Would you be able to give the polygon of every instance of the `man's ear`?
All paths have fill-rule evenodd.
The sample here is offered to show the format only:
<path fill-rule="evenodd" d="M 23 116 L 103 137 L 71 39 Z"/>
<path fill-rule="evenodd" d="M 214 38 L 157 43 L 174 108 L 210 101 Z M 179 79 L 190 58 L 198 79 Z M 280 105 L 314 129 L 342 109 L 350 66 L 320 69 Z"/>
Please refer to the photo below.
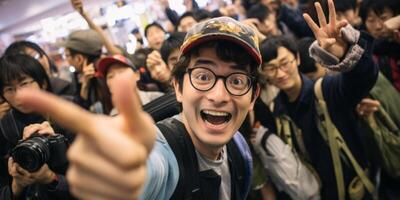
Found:
<path fill-rule="evenodd" d="M 48 84 L 45 80 L 42 85 L 42 89 L 45 90 L 47 90 L 48 86 Z"/>
<path fill-rule="evenodd" d="M 298 52 L 296 55 L 296 61 L 298 67 L 301 63 L 300 55 Z"/>
<path fill-rule="evenodd" d="M 173 77 L 172 82 L 175 92 L 177 101 L 181 103 L 182 103 L 182 93 L 179 87 L 180 86 L 179 82 L 175 77 L 174 79 Z"/>

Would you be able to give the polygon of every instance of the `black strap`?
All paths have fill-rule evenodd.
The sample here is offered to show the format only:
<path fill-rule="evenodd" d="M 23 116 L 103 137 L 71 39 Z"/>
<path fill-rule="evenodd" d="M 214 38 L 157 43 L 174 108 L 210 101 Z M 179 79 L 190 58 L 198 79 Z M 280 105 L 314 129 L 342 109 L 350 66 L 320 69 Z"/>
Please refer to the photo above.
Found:
<path fill-rule="evenodd" d="M 182 123 L 175 119 L 170 118 L 157 123 L 157 126 L 163 134 L 170 146 L 175 155 L 178 162 L 179 170 L 179 180 L 171 199 L 181 200 L 200 199 L 200 191 L 199 170 L 197 158 L 194 146 L 190 137 Z"/>
<path fill-rule="evenodd" d="M 231 140 L 231 141 L 227 143 L 227 152 L 229 164 L 229 166 L 231 173 L 231 184 L 235 184 L 230 188 L 232 189 L 231 194 L 231 200 L 235 199 L 239 200 L 242 195 L 241 194 L 245 193 L 244 189 L 246 188 L 245 185 L 245 175 L 246 171 L 245 166 L 246 164 L 244 160 L 240 151 L 234 141 L 235 140 Z"/>
<path fill-rule="evenodd" d="M 170 92 L 163 95 L 144 105 L 143 106 L 143 110 L 149 113 L 156 122 L 160 121 L 169 117 L 171 117 L 179 113 L 180 111 L 180 104 L 176 99 L 176 97 L 175 92 Z"/>

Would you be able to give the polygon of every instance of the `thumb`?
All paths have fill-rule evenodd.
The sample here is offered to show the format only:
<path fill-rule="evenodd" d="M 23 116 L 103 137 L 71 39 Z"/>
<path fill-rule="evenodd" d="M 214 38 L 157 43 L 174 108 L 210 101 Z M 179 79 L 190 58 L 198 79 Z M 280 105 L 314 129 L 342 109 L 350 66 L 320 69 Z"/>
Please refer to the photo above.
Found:
<path fill-rule="evenodd" d="M 114 87 L 114 95 L 113 100 L 121 118 L 126 125 L 130 132 L 135 133 L 141 133 L 132 135 L 134 138 L 138 138 L 145 146 L 150 151 L 154 143 L 155 137 L 155 132 L 154 122 L 150 116 L 142 110 L 142 108 L 139 96 L 137 93 L 137 90 L 135 82 L 130 75 L 126 73 L 122 73 L 116 79 L 115 84 L 118 84 L 118 87 Z"/>

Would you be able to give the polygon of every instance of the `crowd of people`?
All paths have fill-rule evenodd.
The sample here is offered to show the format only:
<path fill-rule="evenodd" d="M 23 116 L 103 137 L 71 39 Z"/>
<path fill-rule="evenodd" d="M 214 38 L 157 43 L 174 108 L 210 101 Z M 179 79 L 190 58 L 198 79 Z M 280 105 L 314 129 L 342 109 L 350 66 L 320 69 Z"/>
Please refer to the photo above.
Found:
<path fill-rule="evenodd" d="M 71 0 L 71 5 L 89 25 L 90 29 L 72 31 L 63 43 L 66 61 L 77 70 L 73 73 L 61 72 L 41 46 L 29 41 L 17 41 L 9 45 L 0 60 L 0 199 L 198 199 L 311 200 L 326 199 L 339 200 L 400 199 L 400 42 L 400 0 L 234 0 L 231 5 L 221 4 L 218 9 L 199 8 L 195 0 L 184 1 L 188 11 L 180 15 L 170 8 L 167 0 L 160 0 L 168 20 L 168 28 L 157 22 L 147 24 L 143 31 L 133 30 L 138 46 L 134 54 L 129 54 L 125 49 L 114 44 L 100 26 L 96 25 L 86 11 L 82 0 Z"/>

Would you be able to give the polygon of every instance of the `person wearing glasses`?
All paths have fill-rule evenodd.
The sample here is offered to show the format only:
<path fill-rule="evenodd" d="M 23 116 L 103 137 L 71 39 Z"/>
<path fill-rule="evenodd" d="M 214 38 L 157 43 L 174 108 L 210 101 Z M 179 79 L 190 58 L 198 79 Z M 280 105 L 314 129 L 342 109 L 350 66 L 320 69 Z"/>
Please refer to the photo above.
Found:
<path fill-rule="evenodd" d="M 334 164 L 334 159 L 331 152 L 334 147 L 323 138 L 324 129 L 321 121 L 322 117 L 318 114 L 316 104 L 316 96 L 314 90 L 316 82 L 299 73 L 298 67 L 303 60 L 299 59 L 299 52 L 294 42 L 282 36 L 269 38 L 261 43 L 260 48 L 263 60 L 261 74 L 267 81 L 281 90 L 274 101 L 273 112 L 275 117 L 288 116 L 300 131 L 291 131 L 290 136 L 294 149 L 309 161 L 319 175 L 321 182 L 321 199 L 353 199 L 352 195 L 359 195 L 360 199 L 367 199 L 373 196 L 375 168 L 378 163 L 372 163 L 368 158 L 364 142 L 365 135 L 359 124 L 359 119 L 355 111 L 357 105 L 369 92 L 376 82 L 378 75 L 378 69 L 372 59 L 372 46 L 373 38 L 366 33 L 355 30 L 345 21 L 337 21 L 333 0 L 328 0 L 329 16 L 329 21 L 326 20 L 320 3 L 315 4 L 318 15 L 319 26 L 312 20 L 308 14 L 303 15 L 306 21 L 314 33 L 316 39 L 309 48 L 310 56 L 324 67 L 341 73 L 334 75 L 327 75 L 323 78 L 321 86 L 326 105 L 333 123 L 337 128 L 359 166 L 362 170 L 357 171 L 345 154 L 341 155 L 338 162 Z M 367 179 L 360 180 L 364 176 L 358 171 L 367 170 Z M 341 163 L 341 170 L 336 167 Z M 358 183 L 360 187 L 354 187 Z"/>
<path fill-rule="evenodd" d="M 4 200 L 21 199 L 73 199 L 69 192 L 67 182 L 64 175 L 68 164 L 66 159 L 56 163 L 59 165 L 52 167 L 46 163 L 36 170 L 30 170 L 26 168 L 28 163 L 35 160 L 33 157 L 27 157 L 18 163 L 11 155 L 14 148 L 21 139 L 25 141 L 34 134 L 53 136 L 57 133 L 65 135 L 71 143 L 73 136 L 58 128 L 44 115 L 36 114 L 33 110 L 22 105 L 17 98 L 21 91 L 25 89 L 36 90 L 41 90 L 50 92 L 52 88 L 48 75 L 42 65 L 35 59 L 25 54 L 11 54 L 0 57 L 0 96 L 9 104 L 11 108 L 0 121 L 0 199 Z M 34 148 L 38 148 L 39 143 L 32 144 L 25 143 L 26 147 Z M 64 155 L 66 158 L 66 151 L 60 151 L 58 155 Z"/>
<path fill-rule="evenodd" d="M 112 118 L 89 113 L 72 104 L 46 93 L 27 91 L 18 98 L 22 104 L 37 111 L 48 114 L 63 125 L 79 133 L 69 152 L 70 165 L 68 175 L 72 193 L 80 199 L 246 199 L 251 184 L 252 162 L 250 150 L 242 135 L 238 131 L 248 112 L 252 110 L 255 100 L 260 92 L 257 80 L 261 57 L 258 47 L 258 39 L 251 28 L 231 18 L 222 17 L 208 20 L 195 25 L 187 34 L 180 51 L 180 56 L 172 73 L 173 85 L 178 102 L 182 104 L 182 112 L 155 125 L 148 114 L 143 111 L 136 95 L 135 85 L 131 84 L 130 77 L 122 74 L 113 81 L 113 101 L 120 115 Z M 57 107 L 62 107 L 69 112 L 63 112 Z"/>

